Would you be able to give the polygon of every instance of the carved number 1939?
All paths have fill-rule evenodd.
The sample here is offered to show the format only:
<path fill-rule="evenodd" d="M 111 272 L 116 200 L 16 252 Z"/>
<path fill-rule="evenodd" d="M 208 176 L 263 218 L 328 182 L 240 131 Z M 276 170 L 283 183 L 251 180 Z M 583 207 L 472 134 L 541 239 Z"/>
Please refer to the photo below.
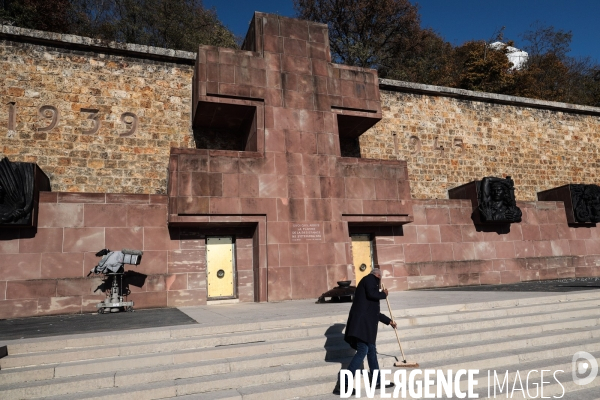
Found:
<path fill-rule="evenodd" d="M 38 132 L 48 132 L 55 128 L 60 123 L 60 110 L 51 105 L 42 105 L 38 110 L 38 116 L 41 121 L 46 120 L 47 122 L 40 122 L 40 125 L 36 128 Z M 81 108 L 79 112 L 88 114 L 87 119 L 92 121 L 92 125 L 90 129 L 81 128 L 81 133 L 88 135 L 96 134 L 101 128 L 100 110 L 88 108 Z M 119 134 L 120 137 L 129 137 L 134 135 L 137 130 L 138 124 L 138 118 L 136 114 L 131 112 L 125 112 L 121 114 L 120 121 L 124 124 L 127 129 L 125 132 Z M 8 137 L 14 137 L 16 133 L 17 121 L 17 108 L 15 102 L 8 102 Z"/>

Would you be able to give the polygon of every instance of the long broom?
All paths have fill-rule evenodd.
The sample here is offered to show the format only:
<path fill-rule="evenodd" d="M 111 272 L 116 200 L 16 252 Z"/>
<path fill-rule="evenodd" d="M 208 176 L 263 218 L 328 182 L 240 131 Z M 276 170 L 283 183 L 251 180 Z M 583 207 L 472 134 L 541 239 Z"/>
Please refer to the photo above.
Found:
<path fill-rule="evenodd" d="M 398 361 L 397 356 L 396 358 L 397 362 L 394 363 L 395 368 L 396 367 L 411 368 L 418 368 L 419 366 L 420 365 L 416 362 L 407 362 L 406 358 L 403 351 L 399 337 L 396 327 L 394 327 L 394 329 L 399 346 L 402 356 L 403 360 L 402 362 Z M 394 321 L 390 304 L 388 297 L 386 295 L 386 299 L 390 315 L 390 320 Z M 386 290 L 382 282 L 381 286 L 382 290 Z"/>

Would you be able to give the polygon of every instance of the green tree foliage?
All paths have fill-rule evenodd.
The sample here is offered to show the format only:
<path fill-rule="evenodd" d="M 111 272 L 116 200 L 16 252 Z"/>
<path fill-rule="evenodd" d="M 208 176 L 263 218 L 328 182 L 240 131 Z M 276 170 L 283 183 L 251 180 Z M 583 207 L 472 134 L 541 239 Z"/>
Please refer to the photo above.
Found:
<path fill-rule="evenodd" d="M 28 28 L 75 34 L 113 41 L 132 43 L 190 51 L 196 51 L 199 44 L 237 48 L 235 37 L 218 19 L 215 10 L 204 8 L 201 0 L 27 0 L 1 0 L 0 18 L 14 25 Z"/>
<path fill-rule="evenodd" d="M 454 50 L 455 79 L 454 86 L 469 90 L 500 93 L 511 93 L 513 86 L 514 78 L 511 72 L 512 65 L 507 56 L 507 47 L 513 44 L 509 42 L 507 45 L 500 48 L 496 48 L 485 42 L 481 41 L 469 41 Z"/>

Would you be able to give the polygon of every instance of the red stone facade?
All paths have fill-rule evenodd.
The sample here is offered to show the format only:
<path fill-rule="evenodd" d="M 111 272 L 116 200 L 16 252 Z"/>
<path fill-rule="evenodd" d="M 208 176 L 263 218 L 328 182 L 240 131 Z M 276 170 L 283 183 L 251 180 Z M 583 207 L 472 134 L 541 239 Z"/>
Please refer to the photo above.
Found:
<path fill-rule="evenodd" d="M 229 229 L 222 223 L 235 217 L 211 216 L 221 227 L 197 226 L 167 227 L 167 197 L 159 195 L 128 195 L 61 193 L 42 193 L 38 230 L 3 230 L 0 234 L 0 318 L 9 318 L 47 314 L 92 312 L 104 296 L 93 292 L 100 283 L 100 277 L 85 277 L 98 260 L 93 253 L 104 247 L 116 249 L 127 247 L 145 250 L 141 265 L 128 268 L 149 276 L 142 288 L 131 287 L 136 308 L 169 307 L 206 304 L 205 234 L 236 234 L 237 297 L 242 301 L 255 301 L 254 272 L 261 259 L 259 232 L 265 232 L 266 221 L 258 216 L 239 216 L 239 222 L 249 220 L 249 224 L 236 223 L 237 228 Z M 517 202 L 523 213 L 523 222 L 510 225 L 510 233 L 478 230 L 471 221 L 471 202 L 466 200 L 413 200 L 414 222 L 400 226 L 362 226 L 353 230 L 374 235 L 374 264 L 383 270 L 385 283 L 392 291 L 432 287 L 506 283 L 543 279 L 600 276 L 600 227 L 569 227 L 563 205 L 557 202 Z M 269 277 L 268 285 L 280 284 L 276 279 L 280 270 L 271 266 L 274 261 L 270 258 L 264 267 Z M 326 244 L 317 256 L 325 259 L 340 246 Z M 319 284 L 314 277 L 304 277 L 307 284 Z M 274 257 L 280 263 L 293 263 L 293 255 L 285 260 Z M 327 266 L 317 266 L 307 268 L 327 272 Z M 352 278 L 352 268 L 347 264 L 344 272 Z M 267 296 L 267 284 L 259 297 Z M 279 249 L 292 246 L 278 244 Z M 270 294 L 279 292 L 269 288 Z"/>
<path fill-rule="evenodd" d="M 204 46 L 199 49 L 193 88 L 194 127 L 198 136 L 211 129 L 230 129 L 244 136 L 243 146 L 229 151 L 172 149 L 169 170 L 169 226 L 230 227 L 252 227 L 257 245 L 254 262 L 255 298 L 260 301 L 276 301 L 317 297 L 340 280 L 353 278 L 350 232 L 372 225 L 398 226 L 410 221 L 410 195 L 405 162 L 341 157 L 340 142 L 354 139 L 381 119 L 377 71 L 331 64 L 327 28 L 321 24 L 256 13 L 241 51 Z M 316 233 L 312 239 L 299 238 L 293 233 L 299 226 L 315 226 Z"/>
<path fill-rule="evenodd" d="M 144 250 L 141 265 L 126 268 L 148 276 L 141 289 L 130 285 L 131 296 L 136 308 L 171 307 L 206 304 L 205 240 L 203 232 L 197 228 L 168 228 L 167 223 L 167 197 L 163 195 L 103 194 L 81 193 L 60 193 L 41 192 L 38 229 L 4 229 L 0 234 L 0 319 L 47 314 L 90 312 L 96 310 L 96 304 L 104 299 L 104 294 L 93 291 L 102 283 L 99 276 L 85 277 L 100 259 L 94 253 L 103 248 L 116 249 L 128 248 Z M 241 301 L 253 301 L 252 258 L 252 236 L 241 230 L 236 231 L 237 295 Z M 217 234 L 227 234 L 232 232 L 217 230 Z"/>
<path fill-rule="evenodd" d="M 430 287 L 513 283 L 525 281 L 600 276 L 600 226 L 568 226 L 563 202 L 516 202 L 523 213 L 522 222 L 510 224 L 510 231 L 505 231 L 500 228 L 475 226 L 471 218 L 472 206 L 470 200 L 413 200 L 414 221 L 399 228 L 374 230 L 375 238 L 375 261 L 384 271 L 384 280 L 389 288 L 403 290 Z"/>
<path fill-rule="evenodd" d="M 193 84 L 192 118 L 196 143 L 206 143 L 206 149 L 171 148 L 168 176 L 167 195 L 41 192 L 37 229 L 1 229 L 0 234 L 0 318 L 92 311 L 104 295 L 94 292 L 101 279 L 86 276 L 99 259 L 93 254 L 105 247 L 112 249 L 132 248 L 145 251 L 140 265 L 127 267 L 147 276 L 142 288 L 131 287 L 136 308 L 206 305 L 206 236 L 231 235 L 235 240 L 235 296 L 241 301 L 276 301 L 317 297 L 343 279 L 354 279 L 351 234 L 370 234 L 373 239 L 373 263 L 384 271 L 384 283 L 392 290 L 448 286 L 504 283 L 568 277 L 600 276 L 600 227 L 568 225 L 562 202 L 517 202 L 523 213 L 523 222 L 511 224 L 509 229 L 476 226 L 471 219 L 472 205 L 468 200 L 411 200 L 406 161 L 342 157 L 342 147 L 348 147 L 382 117 L 377 72 L 331 64 L 326 25 L 256 13 L 242 51 L 200 46 Z M 311 235 L 303 235 L 302 227 L 310 227 Z M 210 147 L 216 137 L 220 146 Z"/>

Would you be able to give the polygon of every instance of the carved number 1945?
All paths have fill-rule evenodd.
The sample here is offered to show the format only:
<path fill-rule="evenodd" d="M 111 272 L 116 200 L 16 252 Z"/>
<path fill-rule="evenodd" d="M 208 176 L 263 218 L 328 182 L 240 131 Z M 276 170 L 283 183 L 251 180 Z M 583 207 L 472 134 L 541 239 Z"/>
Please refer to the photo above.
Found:
<path fill-rule="evenodd" d="M 419 153 L 422 147 L 422 141 L 416 136 L 414 135 L 409 137 L 408 144 L 409 153 L 415 155 Z M 464 149 L 464 143 L 462 138 L 454 138 L 452 142 L 452 148 L 456 151 L 461 153 Z M 440 151 L 441 155 L 443 155 L 446 149 L 438 142 L 438 137 L 435 137 L 434 142 L 432 147 L 434 151 L 435 150 Z M 394 140 L 395 147 L 397 147 L 397 140 L 395 135 Z"/>

